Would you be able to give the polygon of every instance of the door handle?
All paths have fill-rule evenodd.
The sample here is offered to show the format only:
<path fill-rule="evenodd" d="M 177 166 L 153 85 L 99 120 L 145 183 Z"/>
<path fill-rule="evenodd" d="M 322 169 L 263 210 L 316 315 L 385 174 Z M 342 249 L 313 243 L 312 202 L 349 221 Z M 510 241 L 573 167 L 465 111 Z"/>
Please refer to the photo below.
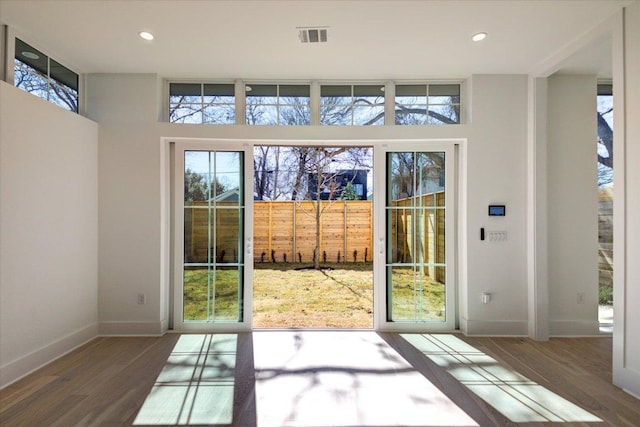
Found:
<path fill-rule="evenodd" d="M 385 248 L 384 241 L 381 237 L 379 240 L 379 255 L 383 255 L 385 252 Z"/>
<path fill-rule="evenodd" d="M 252 239 L 250 238 L 248 238 L 246 242 L 246 253 L 247 255 L 251 255 L 252 251 Z"/>

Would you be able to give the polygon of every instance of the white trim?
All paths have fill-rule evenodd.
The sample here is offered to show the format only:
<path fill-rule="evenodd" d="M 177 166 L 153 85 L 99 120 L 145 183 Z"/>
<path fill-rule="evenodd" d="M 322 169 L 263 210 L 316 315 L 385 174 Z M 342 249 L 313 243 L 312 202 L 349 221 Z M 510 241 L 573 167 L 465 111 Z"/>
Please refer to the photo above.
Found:
<path fill-rule="evenodd" d="M 562 336 L 566 337 L 571 336 L 600 336 L 599 329 L 600 324 L 597 319 L 589 321 L 579 320 L 553 320 L 549 322 L 549 335 L 555 337 Z"/>
<path fill-rule="evenodd" d="M 548 269 L 547 254 L 547 136 L 547 79 L 529 76 L 528 83 L 528 124 L 527 147 L 527 259 L 528 307 L 528 336 L 536 340 L 548 340 L 549 334 L 548 314 L 549 310 L 547 273 Z"/>
<path fill-rule="evenodd" d="M 456 203 L 457 199 L 456 190 L 456 144 L 463 144 L 464 140 L 445 141 L 441 140 L 423 140 L 408 142 L 391 141 L 374 145 L 374 182 L 374 246 L 373 250 L 374 270 L 374 329 L 381 331 L 414 332 L 449 332 L 455 330 L 458 320 L 458 311 L 456 298 L 458 269 L 456 262 L 457 243 L 456 238 Z M 450 225 L 447 230 L 445 247 L 446 253 L 446 293 L 445 306 L 446 320 L 442 322 L 394 322 L 387 320 L 387 296 L 386 259 L 387 255 L 386 216 L 386 153 L 403 150 L 420 151 L 432 151 L 445 152 L 445 179 L 447 191 L 445 195 L 445 222 Z"/>
<path fill-rule="evenodd" d="M 81 346 L 95 339 L 98 335 L 98 323 L 92 323 L 69 334 L 21 357 L 5 364 L 0 367 L 0 389 L 4 388 L 57 359 L 71 352 Z"/>
<path fill-rule="evenodd" d="M 638 45 L 637 39 L 629 39 L 633 32 L 638 33 L 637 23 L 640 19 L 640 3 L 636 2 L 616 15 L 613 30 L 613 81 L 614 123 L 614 157 L 615 161 L 614 176 L 614 297 L 613 354 L 613 383 L 634 396 L 640 395 L 640 371 L 637 367 L 637 339 L 629 339 L 630 335 L 637 334 L 640 327 L 637 323 L 629 323 L 630 311 L 638 308 L 638 301 L 628 299 L 631 293 L 636 294 L 640 283 L 629 277 L 628 265 L 635 260 L 629 260 L 628 249 L 631 243 L 629 222 L 637 223 L 638 219 L 630 214 L 631 203 L 627 204 L 628 200 L 632 202 L 638 197 L 630 197 L 630 187 L 637 187 L 638 182 L 633 182 L 629 185 L 627 170 L 637 169 L 636 158 L 631 158 L 628 153 L 637 141 L 629 139 L 638 136 L 639 129 L 636 116 L 637 111 L 629 111 L 628 106 L 638 107 L 637 99 L 632 96 L 638 93 L 637 84 L 638 80 L 637 73 L 640 63 L 635 49 Z"/>
<path fill-rule="evenodd" d="M 174 231 L 175 232 L 173 266 L 173 330 L 183 332 L 219 332 L 223 331 L 234 332 L 247 331 L 251 330 L 252 320 L 253 294 L 253 167 L 253 143 L 236 140 L 218 140 L 177 138 L 170 141 L 175 142 L 174 211 Z M 182 272 L 184 245 L 183 237 L 184 210 L 183 206 L 184 192 L 183 180 L 184 160 L 184 152 L 191 149 L 200 150 L 222 151 L 226 150 L 244 152 L 244 173 L 243 182 L 245 186 L 244 197 L 244 222 L 242 246 L 237 250 L 245 252 L 243 267 L 243 320 L 239 322 L 183 322 L 183 276 Z"/>
<path fill-rule="evenodd" d="M 163 328 L 167 321 L 99 321 L 99 336 L 161 336 L 166 332 Z"/>
<path fill-rule="evenodd" d="M 460 323 L 465 325 L 464 334 L 470 336 L 503 336 L 507 337 L 511 336 L 518 337 L 527 336 L 527 326 L 528 324 L 526 319 L 520 320 L 477 320 L 462 318 Z"/>

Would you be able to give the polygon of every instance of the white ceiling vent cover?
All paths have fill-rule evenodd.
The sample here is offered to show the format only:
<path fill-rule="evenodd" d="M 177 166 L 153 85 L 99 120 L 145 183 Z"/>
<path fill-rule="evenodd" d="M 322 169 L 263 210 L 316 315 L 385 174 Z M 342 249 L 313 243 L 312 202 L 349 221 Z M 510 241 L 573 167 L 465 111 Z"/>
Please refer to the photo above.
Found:
<path fill-rule="evenodd" d="M 327 27 L 322 27 L 306 28 L 298 27 L 299 34 L 299 38 L 302 43 L 322 43 L 327 42 Z"/>

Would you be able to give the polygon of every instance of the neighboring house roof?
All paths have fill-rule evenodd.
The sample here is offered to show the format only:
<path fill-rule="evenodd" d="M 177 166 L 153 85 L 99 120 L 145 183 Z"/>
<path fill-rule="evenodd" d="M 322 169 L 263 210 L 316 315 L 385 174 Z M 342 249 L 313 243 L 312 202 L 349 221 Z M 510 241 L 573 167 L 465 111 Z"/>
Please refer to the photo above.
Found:
<path fill-rule="evenodd" d="M 235 202 L 239 201 L 240 197 L 240 193 L 238 187 L 232 189 L 218 195 L 210 200 L 210 201 L 214 201 L 221 202 L 221 201 L 228 202 Z"/>

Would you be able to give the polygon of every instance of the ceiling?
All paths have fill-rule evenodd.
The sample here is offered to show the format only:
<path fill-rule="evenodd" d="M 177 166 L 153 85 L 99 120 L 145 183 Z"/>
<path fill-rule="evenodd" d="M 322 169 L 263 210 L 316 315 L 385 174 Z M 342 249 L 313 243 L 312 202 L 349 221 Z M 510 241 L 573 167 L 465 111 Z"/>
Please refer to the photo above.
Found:
<path fill-rule="evenodd" d="M 623 7 L 630 0 L 534 0 L 488 1 L 480 0 L 380 1 L 348 0 L 247 1 L 133 0 L 0 0 L 0 19 L 20 37 L 79 73 L 156 73 L 167 78 L 274 79 L 312 79 L 379 80 L 461 78 L 474 74 L 530 73 L 551 57 L 571 45 Z M 610 74 L 610 41 L 598 40 L 574 55 L 565 66 L 572 72 Z M 301 44 L 296 27 L 328 26 L 328 43 Z M 471 42 L 471 36 L 481 30 L 489 35 L 481 42 Z M 153 32 L 155 41 L 143 41 L 138 34 L 142 30 Z"/>

